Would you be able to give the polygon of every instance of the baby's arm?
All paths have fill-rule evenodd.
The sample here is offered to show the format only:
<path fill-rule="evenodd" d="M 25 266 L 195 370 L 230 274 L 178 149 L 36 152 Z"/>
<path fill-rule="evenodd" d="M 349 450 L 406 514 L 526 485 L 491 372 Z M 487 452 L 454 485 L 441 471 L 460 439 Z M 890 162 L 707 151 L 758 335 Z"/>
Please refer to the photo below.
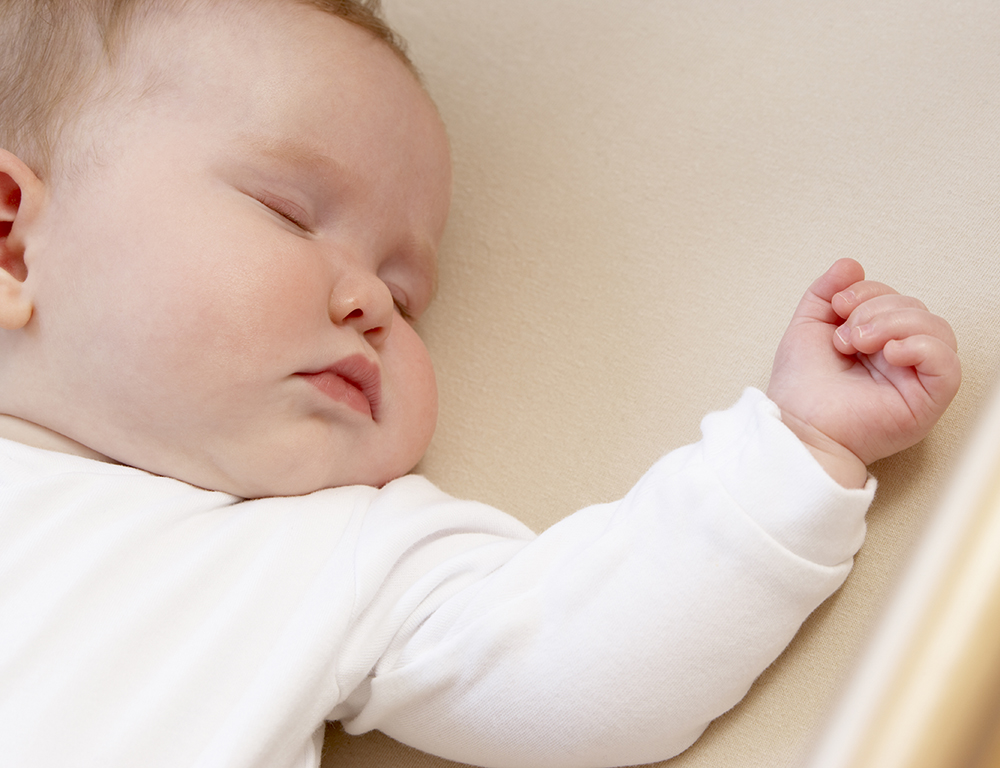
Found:
<path fill-rule="evenodd" d="M 357 692 L 334 714 L 351 734 L 375 728 L 420 749 L 474 765 L 501 767 L 536 765 L 571 768 L 641 764 L 665 759 L 690 746 L 711 720 L 738 702 L 761 671 L 777 657 L 809 613 L 844 582 L 864 535 L 864 516 L 875 488 L 847 489 L 835 482 L 781 422 L 777 405 L 750 389 L 733 408 L 705 417 L 700 442 L 673 451 L 653 466 L 623 500 L 577 511 L 538 536 L 500 542 L 481 534 L 512 525 L 503 514 L 471 503 L 451 500 L 413 477 L 387 485 L 369 514 L 353 571 L 378 592 L 356 597 L 357 632 L 366 642 L 346 644 L 373 654 L 374 674 L 366 684 L 344 678 L 340 688 Z M 429 533 L 425 536 L 394 539 L 390 533 L 402 526 Z M 378 650 L 372 638 L 391 639 L 391 647 Z M 386 630 L 386 619 L 402 621 L 396 629 Z M 372 577 L 389 566 L 385 579 Z"/>
<path fill-rule="evenodd" d="M 833 478 L 846 487 L 861 487 L 866 482 L 868 464 L 906 448 L 921 440 L 939 419 L 958 390 L 961 377 L 955 335 L 946 321 L 930 312 L 919 300 L 899 294 L 882 283 L 867 281 L 860 263 L 843 258 L 812 284 L 801 301 L 778 348 L 767 394 L 780 407 L 784 423 L 798 436 Z"/>
<path fill-rule="evenodd" d="M 394 577 L 367 582 L 383 584 L 370 607 L 358 599 L 359 624 L 383 615 L 406 619 L 397 631 L 365 630 L 363 636 L 392 638 L 365 683 L 343 681 L 343 689 L 357 691 L 335 714 L 352 734 L 375 728 L 425 751 L 484 766 L 535 765 L 585 767 L 646 763 L 667 758 L 690 746 L 711 720 L 739 701 L 762 670 L 782 651 L 809 613 L 843 583 L 864 537 L 864 515 L 874 491 L 864 465 L 916 442 L 930 429 L 958 387 L 958 367 L 950 328 L 915 301 L 864 279 L 859 264 L 842 260 L 814 284 L 801 303 L 778 351 L 769 399 L 751 389 L 734 408 L 705 418 L 702 440 L 663 457 L 622 500 L 577 511 L 536 538 L 502 545 L 488 540 L 457 557 L 448 541 L 466 536 L 479 509 L 440 501 L 456 520 L 438 521 L 429 546 L 403 546 L 398 557 L 379 555 L 378 564 L 393 564 Z M 411 525 L 427 525 L 427 513 L 407 509 L 404 491 L 418 480 L 387 485 L 380 505 Z M 406 560 L 427 557 L 431 550 L 450 553 L 437 569 L 412 568 L 422 576 L 403 594 L 384 594 L 405 587 Z M 834 339 L 846 316 L 851 347 Z M 370 516 L 379 542 L 391 528 Z M 376 598 L 392 604 L 390 610 L 374 609 Z M 357 574 L 376 570 L 359 563 Z"/>

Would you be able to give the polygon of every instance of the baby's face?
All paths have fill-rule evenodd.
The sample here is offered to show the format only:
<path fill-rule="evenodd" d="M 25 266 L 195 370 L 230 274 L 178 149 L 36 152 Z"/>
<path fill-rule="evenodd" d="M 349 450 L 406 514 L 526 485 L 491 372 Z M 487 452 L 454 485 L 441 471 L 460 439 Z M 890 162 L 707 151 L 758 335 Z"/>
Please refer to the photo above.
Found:
<path fill-rule="evenodd" d="M 228 12 L 188 10 L 141 42 L 167 78 L 137 109 L 96 129 L 97 156 L 84 175 L 56 178 L 29 257 L 26 287 L 33 295 L 35 328 L 50 341 L 38 362 L 50 391 L 37 400 L 39 422 L 119 462 L 242 496 L 293 495 L 350 483 L 380 485 L 410 470 L 429 444 L 436 418 L 436 389 L 429 355 L 407 318 L 425 310 L 434 290 L 436 251 L 445 225 L 451 185 L 447 140 L 435 108 L 409 71 L 386 46 L 355 26 L 304 5 L 283 2 L 252 10 L 236 2 Z"/>

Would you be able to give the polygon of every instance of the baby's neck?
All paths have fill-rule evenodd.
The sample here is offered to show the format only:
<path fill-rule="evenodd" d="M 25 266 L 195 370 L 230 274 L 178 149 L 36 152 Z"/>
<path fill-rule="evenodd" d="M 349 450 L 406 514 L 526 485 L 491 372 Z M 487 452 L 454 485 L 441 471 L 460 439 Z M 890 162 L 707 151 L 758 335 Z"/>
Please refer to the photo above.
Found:
<path fill-rule="evenodd" d="M 65 436 L 39 425 L 11 415 L 0 414 L 0 438 L 4 438 L 37 448 L 65 453 L 105 462 L 116 463 L 111 459 Z"/>

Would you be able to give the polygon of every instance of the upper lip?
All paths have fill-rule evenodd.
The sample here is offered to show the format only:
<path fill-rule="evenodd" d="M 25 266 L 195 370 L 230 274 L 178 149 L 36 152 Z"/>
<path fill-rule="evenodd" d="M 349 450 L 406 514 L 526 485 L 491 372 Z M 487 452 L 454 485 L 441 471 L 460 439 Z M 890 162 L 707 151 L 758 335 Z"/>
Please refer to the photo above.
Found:
<path fill-rule="evenodd" d="M 325 373 L 331 373 L 338 376 L 361 391 L 369 403 L 373 420 L 379 420 L 381 399 L 381 375 L 379 366 L 370 360 L 362 354 L 355 354 L 342 359 L 327 368 L 307 372 L 307 376 Z"/>

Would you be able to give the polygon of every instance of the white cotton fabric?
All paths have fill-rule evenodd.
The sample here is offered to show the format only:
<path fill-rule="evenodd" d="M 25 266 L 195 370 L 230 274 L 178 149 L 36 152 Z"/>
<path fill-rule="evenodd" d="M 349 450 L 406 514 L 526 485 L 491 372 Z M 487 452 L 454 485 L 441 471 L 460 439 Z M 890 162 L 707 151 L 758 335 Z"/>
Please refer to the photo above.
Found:
<path fill-rule="evenodd" d="M 776 407 L 759 392 L 749 389 L 736 407 L 703 420 L 703 440 L 665 456 L 621 501 L 582 509 L 538 536 L 515 519 L 487 506 L 450 497 L 419 476 L 406 476 L 383 487 L 332 488 L 303 497 L 241 500 L 128 468 L 0 441 L 0 751 L 4 764 L 38 768 L 164 766 L 312 768 L 320 763 L 318 733 L 325 719 L 340 719 L 351 734 L 377 728 L 424 751 L 483 766 L 617 766 L 664 759 L 688 747 L 712 719 L 739 701 L 757 675 L 779 654 L 807 615 L 843 582 L 864 536 L 864 515 L 875 489 L 845 490 L 832 481 L 780 421 Z"/>

